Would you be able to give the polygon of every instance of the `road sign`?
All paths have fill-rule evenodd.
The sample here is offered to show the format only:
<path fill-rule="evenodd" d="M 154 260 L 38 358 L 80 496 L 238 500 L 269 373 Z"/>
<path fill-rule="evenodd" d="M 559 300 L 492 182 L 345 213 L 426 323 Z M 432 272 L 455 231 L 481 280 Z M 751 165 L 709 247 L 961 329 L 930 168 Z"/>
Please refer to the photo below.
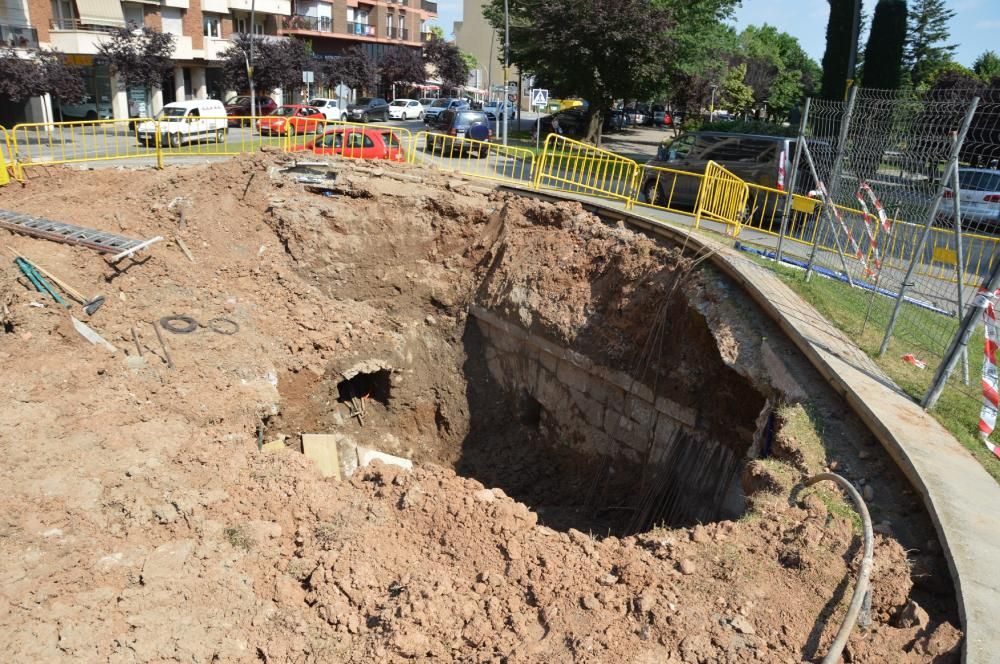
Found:
<path fill-rule="evenodd" d="M 547 89 L 533 89 L 531 97 L 531 105 L 534 107 L 545 107 L 548 103 L 549 94 Z"/>
<path fill-rule="evenodd" d="M 314 71 L 302 71 L 302 82 L 305 83 L 310 84 L 314 82 Z"/>

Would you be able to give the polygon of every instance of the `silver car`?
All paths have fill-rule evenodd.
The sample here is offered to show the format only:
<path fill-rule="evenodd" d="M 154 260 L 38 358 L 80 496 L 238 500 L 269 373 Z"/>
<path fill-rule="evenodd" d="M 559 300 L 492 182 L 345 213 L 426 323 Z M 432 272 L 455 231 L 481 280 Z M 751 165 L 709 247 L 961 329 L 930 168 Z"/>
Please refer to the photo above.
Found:
<path fill-rule="evenodd" d="M 978 226 L 984 230 L 1000 230 L 1000 170 L 984 168 L 959 168 L 960 210 L 964 227 L 967 224 Z M 953 218 L 953 203 L 954 193 L 952 188 L 947 188 L 944 193 L 945 199 L 941 204 L 940 212 L 947 218 Z"/>

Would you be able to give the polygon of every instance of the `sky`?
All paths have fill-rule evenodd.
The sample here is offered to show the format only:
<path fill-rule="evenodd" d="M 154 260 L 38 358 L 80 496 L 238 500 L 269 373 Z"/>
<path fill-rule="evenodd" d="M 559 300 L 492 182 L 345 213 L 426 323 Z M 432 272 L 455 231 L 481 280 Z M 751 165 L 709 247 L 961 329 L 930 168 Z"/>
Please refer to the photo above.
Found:
<path fill-rule="evenodd" d="M 798 38 L 806 52 L 819 63 L 825 47 L 825 32 L 829 9 L 828 0 L 743 0 L 742 7 L 735 12 L 735 24 L 738 29 L 750 24 L 767 23 Z M 992 49 L 1000 52 L 1000 47 L 997 43 L 996 35 L 1000 29 L 1000 2 L 996 0 L 946 0 L 945 5 L 957 12 L 951 23 L 952 43 L 958 44 L 956 59 L 959 63 L 970 67 L 977 56 L 986 50 Z M 453 22 L 462 19 L 462 0 L 438 0 L 439 19 L 435 22 L 442 26 L 447 36 L 452 37 Z M 870 13 L 876 4 L 876 0 L 864 0 L 864 8 Z"/>

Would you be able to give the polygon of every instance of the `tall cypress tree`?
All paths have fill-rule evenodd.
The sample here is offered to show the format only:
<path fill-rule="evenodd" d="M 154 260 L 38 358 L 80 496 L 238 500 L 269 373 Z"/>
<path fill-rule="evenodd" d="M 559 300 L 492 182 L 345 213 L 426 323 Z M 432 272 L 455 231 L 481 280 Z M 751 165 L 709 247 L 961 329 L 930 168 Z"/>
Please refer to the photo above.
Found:
<path fill-rule="evenodd" d="M 851 38 L 856 5 L 860 11 L 861 0 L 829 0 L 830 10 L 826 39 L 826 48 L 822 63 L 823 74 L 820 93 L 823 98 L 833 100 L 840 100 L 844 98 L 848 75 L 848 62 L 852 47 Z"/>
<path fill-rule="evenodd" d="M 955 11 L 946 8 L 943 0 L 914 0 L 909 13 L 908 34 L 905 57 L 905 63 L 914 87 L 927 82 L 930 75 L 942 65 L 952 59 L 956 48 L 956 44 L 946 44 L 951 35 L 948 23 L 955 15 Z"/>
<path fill-rule="evenodd" d="M 883 89 L 896 89 L 900 88 L 903 56 L 907 32 L 907 11 L 906 0 L 879 0 L 875 10 L 865 54 L 865 66 L 862 79 L 864 87 Z"/>

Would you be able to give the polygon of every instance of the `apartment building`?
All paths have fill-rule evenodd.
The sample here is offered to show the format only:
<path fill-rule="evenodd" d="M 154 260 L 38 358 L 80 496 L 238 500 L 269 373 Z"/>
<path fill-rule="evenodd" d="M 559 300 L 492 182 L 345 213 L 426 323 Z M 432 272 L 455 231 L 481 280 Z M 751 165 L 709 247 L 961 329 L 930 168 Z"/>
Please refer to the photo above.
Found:
<path fill-rule="evenodd" d="M 169 101 L 202 98 L 226 99 L 233 92 L 224 88 L 220 56 L 236 34 L 252 32 L 270 39 L 307 39 L 317 57 L 334 57 L 354 44 L 361 44 L 376 60 L 388 46 L 401 45 L 418 48 L 428 34 L 427 21 L 437 16 L 437 4 L 426 0 L 0 0 L 0 41 L 29 57 L 31 49 L 44 48 L 60 50 L 69 62 L 82 68 L 90 97 L 82 104 L 62 104 L 45 96 L 30 101 L 21 112 L 24 120 L 45 122 L 65 118 L 117 118 L 153 114 Z M 174 74 L 150 95 L 141 89 L 123 90 L 100 56 L 96 45 L 110 30 L 127 25 L 144 25 L 175 35 Z M 274 91 L 280 102 L 281 91 Z"/>
<path fill-rule="evenodd" d="M 502 62 L 503 48 L 502 37 L 484 17 L 482 11 L 485 4 L 484 0 L 464 0 L 462 20 L 454 22 L 453 28 L 456 44 L 461 50 L 474 56 L 478 63 L 478 67 L 470 73 L 470 85 L 489 90 L 491 98 L 497 98 L 502 89 L 503 79 L 503 67 Z M 516 84 L 519 79 L 517 68 L 512 66 L 508 73 L 509 79 Z"/>

